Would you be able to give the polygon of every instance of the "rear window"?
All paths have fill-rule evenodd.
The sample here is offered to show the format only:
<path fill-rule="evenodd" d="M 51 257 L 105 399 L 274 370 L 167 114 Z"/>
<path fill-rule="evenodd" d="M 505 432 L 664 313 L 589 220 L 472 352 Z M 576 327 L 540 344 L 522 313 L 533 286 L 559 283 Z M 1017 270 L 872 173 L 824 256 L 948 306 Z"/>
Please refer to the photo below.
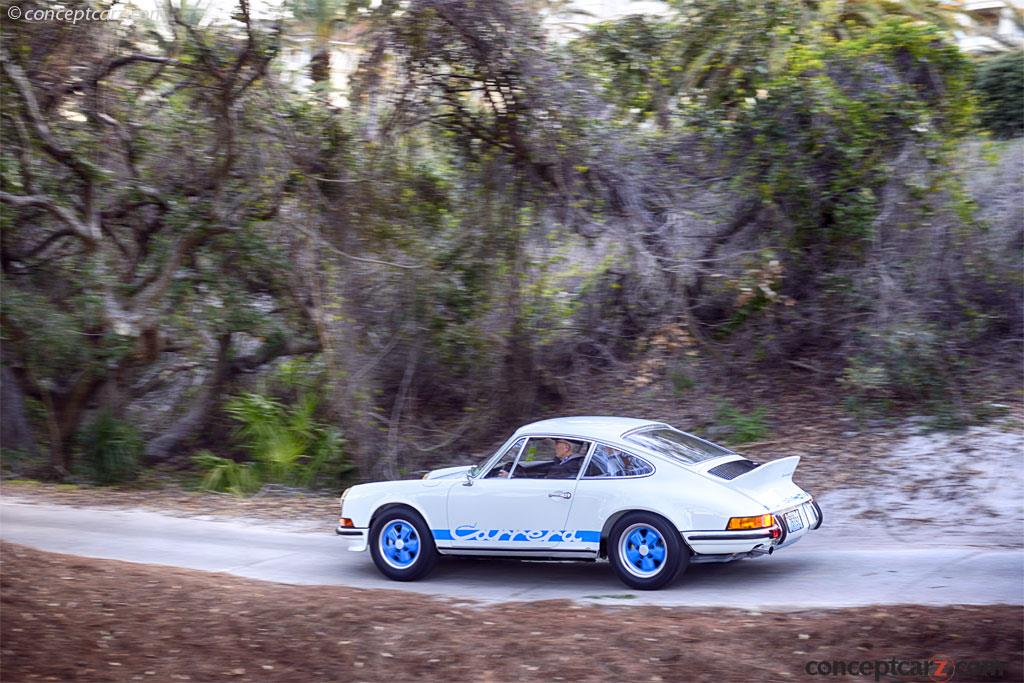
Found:
<path fill-rule="evenodd" d="M 732 454 L 732 451 L 703 440 L 697 437 L 670 428 L 658 427 L 640 431 L 626 436 L 624 440 L 638 445 L 648 450 L 677 460 L 687 464 L 693 464 Z"/>

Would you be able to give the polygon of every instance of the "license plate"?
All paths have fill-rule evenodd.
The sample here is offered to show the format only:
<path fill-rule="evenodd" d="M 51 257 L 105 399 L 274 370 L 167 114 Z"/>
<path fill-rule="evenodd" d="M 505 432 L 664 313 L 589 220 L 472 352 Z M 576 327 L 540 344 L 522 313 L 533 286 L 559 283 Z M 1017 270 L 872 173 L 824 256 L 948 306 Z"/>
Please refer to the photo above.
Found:
<path fill-rule="evenodd" d="M 785 514 L 787 526 L 790 532 L 794 532 L 802 529 L 804 525 L 799 513 L 796 509 Z"/>

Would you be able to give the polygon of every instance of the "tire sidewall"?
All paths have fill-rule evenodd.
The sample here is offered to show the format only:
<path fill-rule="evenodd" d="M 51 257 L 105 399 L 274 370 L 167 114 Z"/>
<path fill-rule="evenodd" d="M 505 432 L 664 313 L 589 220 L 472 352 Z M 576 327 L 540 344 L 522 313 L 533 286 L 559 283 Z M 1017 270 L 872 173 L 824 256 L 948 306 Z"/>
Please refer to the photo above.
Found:
<path fill-rule="evenodd" d="M 437 553 L 432 534 L 420 515 L 406 508 L 395 508 L 384 512 L 375 519 L 370 528 L 369 543 L 372 559 L 379 570 L 390 579 L 400 581 L 412 581 L 423 577 L 432 569 L 436 561 Z M 381 554 L 380 547 L 381 535 L 386 527 L 396 521 L 405 522 L 414 528 L 419 538 L 420 548 L 418 556 L 408 567 L 400 568 L 390 565 Z"/>
<path fill-rule="evenodd" d="M 643 590 L 655 590 L 663 587 L 671 582 L 689 562 L 690 553 L 677 530 L 663 518 L 651 513 L 636 512 L 625 515 L 614 525 L 608 539 L 608 557 L 615 572 L 622 582 L 632 588 Z M 658 573 L 649 577 L 639 577 L 631 573 L 625 566 L 626 560 L 620 556 L 621 538 L 625 530 L 636 524 L 643 524 L 656 530 L 664 540 L 667 556 L 664 564 Z"/>

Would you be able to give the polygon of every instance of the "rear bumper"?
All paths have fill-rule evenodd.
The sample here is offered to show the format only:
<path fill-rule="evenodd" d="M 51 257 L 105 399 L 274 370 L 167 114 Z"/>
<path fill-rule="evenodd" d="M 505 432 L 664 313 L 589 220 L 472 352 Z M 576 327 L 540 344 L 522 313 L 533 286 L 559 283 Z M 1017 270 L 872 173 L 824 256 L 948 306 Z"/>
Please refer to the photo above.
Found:
<path fill-rule="evenodd" d="M 767 548 L 772 546 L 772 540 L 770 530 L 760 531 L 700 531 L 684 532 L 683 536 L 688 546 L 698 555 L 718 555 L 747 554 L 759 547 Z"/>
<path fill-rule="evenodd" d="M 775 548 L 780 549 L 791 545 L 811 531 L 820 527 L 822 522 L 822 513 L 817 503 L 813 499 L 797 506 L 780 511 L 775 514 L 782 532 L 781 537 L 775 542 Z M 795 516 L 799 519 L 800 525 L 790 525 L 790 519 Z"/>
<path fill-rule="evenodd" d="M 777 522 L 776 527 L 770 529 L 725 531 L 717 530 L 703 530 L 682 532 L 682 536 L 694 553 L 693 562 L 711 562 L 726 561 L 768 554 L 793 544 L 809 532 L 820 527 L 822 520 L 822 513 L 817 503 L 812 500 L 800 505 L 774 512 Z M 786 517 L 794 513 L 799 519 L 799 526 L 792 516 Z"/>
<path fill-rule="evenodd" d="M 351 543 L 347 549 L 354 552 L 360 552 L 366 550 L 367 544 L 368 530 L 364 528 L 356 528 L 336 526 L 335 533 Z"/>

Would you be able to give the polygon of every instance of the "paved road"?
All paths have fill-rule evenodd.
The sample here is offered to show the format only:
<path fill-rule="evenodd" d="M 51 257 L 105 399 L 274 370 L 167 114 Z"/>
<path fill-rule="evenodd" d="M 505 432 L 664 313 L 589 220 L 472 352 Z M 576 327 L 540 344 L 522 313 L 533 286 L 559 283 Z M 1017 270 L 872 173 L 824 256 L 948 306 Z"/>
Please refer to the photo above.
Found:
<path fill-rule="evenodd" d="M 487 602 L 565 598 L 612 604 L 655 604 L 663 606 L 714 606 L 765 609 L 844 607 L 874 604 L 1024 604 L 1024 551 L 1005 548 L 952 546 L 933 536 L 921 540 L 930 545 L 913 547 L 883 540 L 884 545 L 864 544 L 864 537 L 846 539 L 836 534 L 817 533 L 773 556 L 721 565 L 694 565 L 671 588 L 656 592 L 633 592 L 617 581 L 607 563 L 518 562 L 449 559 L 441 562 L 427 580 L 410 584 L 393 583 L 379 576 L 367 553 L 349 553 L 346 542 L 330 533 L 302 533 L 266 525 L 172 517 L 144 511 L 75 508 L 7 499 L 0 501 L 0 539 L 54 552 L 213 571 L 277 582 L 411 590 L 426 594 Z"/>

